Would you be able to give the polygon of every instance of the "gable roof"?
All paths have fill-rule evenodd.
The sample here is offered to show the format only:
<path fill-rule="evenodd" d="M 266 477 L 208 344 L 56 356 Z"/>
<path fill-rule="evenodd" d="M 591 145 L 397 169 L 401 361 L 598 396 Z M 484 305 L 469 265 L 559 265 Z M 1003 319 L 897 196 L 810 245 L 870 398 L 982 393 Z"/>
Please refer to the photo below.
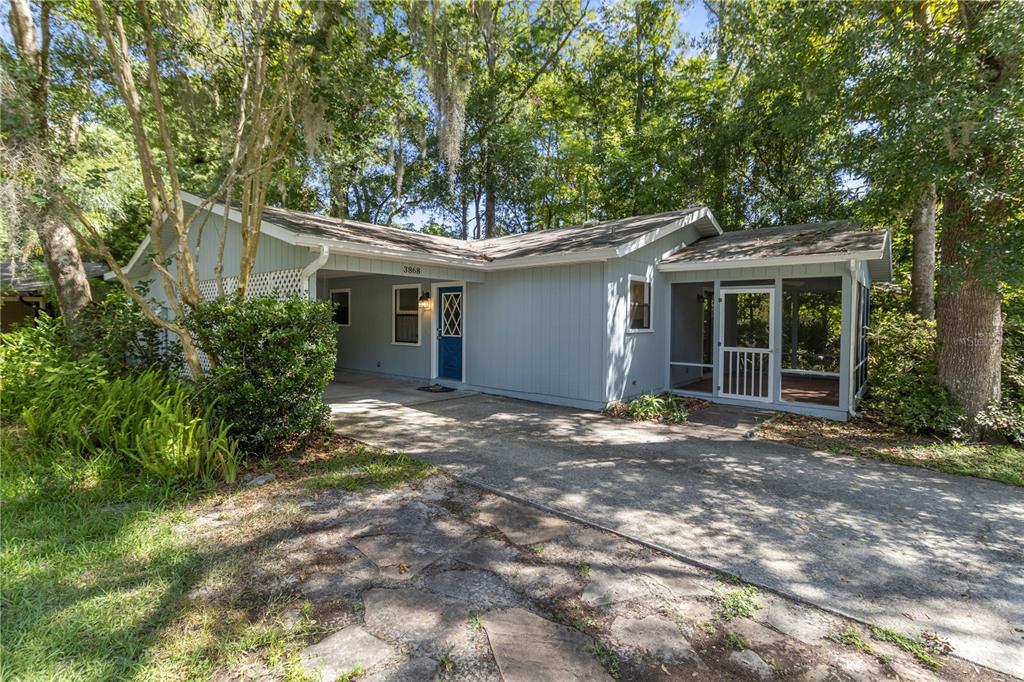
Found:
<path fill-rule="evenodd" d="M 669 231 L 703 220 L 697 227 L 700 234 L 711 235 L 721 233 L 709 210 L 703 206 L 661 213 L 470 241 L 426 234 L 400 228 L 383 226 L 267 206 L 264 212 L 264 222 L 289 230 L 297 234 L 374 248 L 394 249 L 427 255 L 459 258 L 486 263 L 526 258 L 555 258 L 584 253 L 606 257 L 623 254 L 607 253 L 652 233 Z"/>
<path fill-rule="evenodd" d="M 360 256 L 404 260 L 486 270 L 620 258 L 683 227 L 692 226 L 699 236 L 696 242 L 686 245 L 659 265 L 660 270 L 712 269 L 744 264 L 769 265 L 804 258 L 821 262 L 866 259 L 876 281 L 891 277 L 888 233 L 884 230 L 862 231 L 849 220 L 724 233 L 707 207 L 699 207 L 480 240 L 468 241 L 403 229 L 267 206 L 264 211 L 261 232 L 294 245 L 333 250 Z M 124 269 L 131 270 L 150 246 L 147 236 Z M 200 197 L 182 192 L 183 200 L 195 206 L 202 204 Z M 215 214 L 224 215 L 224 204 L 215 204 L 209 209 Z M 231 208 L 231 219 L 240 220 L 237 209 Z"/>
<path fill-rule="evenodd" d="M 840 220 L 831 222 L 813 223 L 728 232 L 703 239 L 663 260 L 658 269 L 664 271 L 678 271 L 792 263 L 802 260 L 819 262 L 840 261 L 855 259 L 868 261 L 873 281 L 881 281 L 891 278 L 891 265 L 889 232 L 884 229 L 861 229 L 855 221 Z"/>

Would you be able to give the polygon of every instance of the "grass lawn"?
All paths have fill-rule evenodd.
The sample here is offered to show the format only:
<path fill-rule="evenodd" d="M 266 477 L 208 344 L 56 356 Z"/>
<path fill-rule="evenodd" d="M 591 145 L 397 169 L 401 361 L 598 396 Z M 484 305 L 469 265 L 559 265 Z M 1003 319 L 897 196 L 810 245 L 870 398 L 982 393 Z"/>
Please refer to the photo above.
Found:
<path fill-rule="evenodd" d="M 961 443 L 909 435 L 886 429 L 871 421 L 862 419 L 844 423 L 804 416 L 783 414 L 758 428 L 757 437 L 764 439 L 782 441 L 806 448 L 839 454 L 866 457 L 899 464 L 915 466 L 938 471 L 989 479 L 1016 486 L 1024 486 L 1024 449 L 1015 446 L 978 443 Z"/>
<path fill-rule="evenodd" d="M 262 488 L 177 487 L 122 479 L 103 458 L 91 462 L 33 452 L 21 433 L 5 428 L 2 433 L 3 467 L 0 496 L 3 512 L 0 555 L 0 590 L 3 612 L 0 633 L 0 678 L 21 680 L 204 679 L 227 664 L 267 671 L 287 679 L 303 679 L 295 654 L 318 629 L 301 605 L 247 600 L 211 609 L 188 595 L 212 576 L 231 580 L 232 568 L 260 543 L 253 530 L 265 538 L 292 521 L 288 518 L 261 518 L 245 524 L 250 534 L 234 546 L 207 546 L 189 528 L 197 511 L 215 504 L 266 494 Z M 391 485 L 431 474 L 432 467 L 398 454 L 381 452 L 330 437 L 297 459 L 273 463 L 279 479 L 302 478 L 303 487 L 340 486 L 353 491 L 374 485 Z"/>

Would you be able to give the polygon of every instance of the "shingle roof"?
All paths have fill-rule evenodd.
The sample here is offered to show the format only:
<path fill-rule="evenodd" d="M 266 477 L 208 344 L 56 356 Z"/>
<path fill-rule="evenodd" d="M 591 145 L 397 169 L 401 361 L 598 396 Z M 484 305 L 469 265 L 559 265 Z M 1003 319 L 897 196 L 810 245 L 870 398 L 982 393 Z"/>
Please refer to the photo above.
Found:
<path fill-rule="evenodd" d="M 4 291 L 13 291 L 24 294 L 41 292 L 45 290 L 49 283 L 44 264 L 38 261 L 16 262 L 0 262 L 0 288 Z M 108 270 L 105 264 L 93 262 L 82 262 L 88 278 L 102 277 Z"/>
<path fill-rule="evenodd" d="M 700 211 L 699 207 L 601 222 L 593 224 L 561 228 L 505 236 L 473 242 L 474 248 L 494 260 L 529 256 L 558 254 L 590 249 L 614 247 L 625 244 L 647 233 L 670 225 L 679 219 Z"/>
<path fill-rule="evenodd" d="M 736 231 L 702 239 L 664 260 L 663 264 L 688 264 L 717 263 L 726 264 L 733 261 L 799 256 L 829 255 L 877 251 L 881 251 L 885 247 L 887 230 L 881 229 L 860 229 L 855 221 L 842 220 L 836 221 Z"/>
<path fill-rule="evenodd" d="M 417 251 L 428 254 L 472 258 L 480 258 L 479 254 L 469 246 L 470 242 L 393 227 L 383 226 L 345 219 L 334 218 L 268 206 L 264 210 L 264 221 L 304 234 L 331 239 L 337 239 L 369 246 L 380 246 Z"/>
<path fill-rule="evenodd" d="M 362 245 L 409 250 L 432 255 L 452 256 L 489 261 L 531 256 L 567 254 L 587 250 L 620 246 L 647 233 L 669 225 L 702 209 L 699 207 L 562 228 L 470 241 L 437 236 L 401 229 L 271 207 L 266 207 L 263 217 L 265 221 L 295 232 L 322 238 L 337 239 Z"/>

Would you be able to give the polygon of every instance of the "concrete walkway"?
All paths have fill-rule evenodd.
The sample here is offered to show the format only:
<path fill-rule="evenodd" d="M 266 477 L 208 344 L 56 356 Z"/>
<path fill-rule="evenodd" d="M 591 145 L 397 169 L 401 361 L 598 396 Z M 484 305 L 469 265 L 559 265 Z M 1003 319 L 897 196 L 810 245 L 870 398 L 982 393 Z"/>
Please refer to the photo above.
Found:
<path fill-rule="evenodd" d="M 458 476 L 646 542 L 686 558 L 841 613 L 913 635 L 929 630 L 950 641 L 957 656 L 1024 678 L 1024 490 L 988 481 L 809 451 L 773 442 L 745 440 L 741 435 L 752 425 L 742 413 L 713 408 L 698 425 L 666 426 L 628 423 L 593 413 L 483 395 L 424 394 L 448 399 L 419 402 L 403 392 L 394 403 L 371 399 L 374 379 L 359 378 L 348 388 L 349 398 L 331 404 L 338 428 L 343 434 L 426 458 Z"/>

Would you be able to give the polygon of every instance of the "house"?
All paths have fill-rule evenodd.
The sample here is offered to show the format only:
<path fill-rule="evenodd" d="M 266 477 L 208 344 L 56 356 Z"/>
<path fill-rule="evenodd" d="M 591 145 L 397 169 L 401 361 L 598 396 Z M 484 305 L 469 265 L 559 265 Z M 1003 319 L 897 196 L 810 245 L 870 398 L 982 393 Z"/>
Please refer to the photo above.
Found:
<path fill-rule="evenodd" d="M 593 409 L 646 392 L 670 391 L 722 403 L 759 406 L 843 420 L 853 411 L 866 386 L 866 334 L 870 284 L 891 277 L 890 237 L 886 230 L 863 230 L 845 221 L 723 233 L 708 208 L 694 208 L 470 242 L 398 229 L 274 208 L 266 209 L 250 293 L 299 294 L 332 301 L 336 307 L 338 370 L 379 373 L 554 404 Z M 203 296 L 215 296 L 214 264 L 224 207 L 216 206 L 197 259 Z M 231 211 L 224 268 L 237 268 L 240 243 L 237 212 Z M 153 279 L 143 242 L 126 268 L 132 280 Z M 231 289 L 236 271 L 224 271 L 225 289 Z M 200 199 L 186 194 L 185 201 L 194 206 Z"/>
<path fill-rule="evenodd" d="M 0 331 L 7 332 L 18 326 L 34 321 L 40 311 L 44 310 L 54 317 L 60 312 L 55 305 L 47 300 L 46 292 L 52 285 L 44 263 L 40 261 L 0 262 Z M 102 278 L 108 270 L 104 264 L 92 262 L 82 262 L 87 278 Z"/>

